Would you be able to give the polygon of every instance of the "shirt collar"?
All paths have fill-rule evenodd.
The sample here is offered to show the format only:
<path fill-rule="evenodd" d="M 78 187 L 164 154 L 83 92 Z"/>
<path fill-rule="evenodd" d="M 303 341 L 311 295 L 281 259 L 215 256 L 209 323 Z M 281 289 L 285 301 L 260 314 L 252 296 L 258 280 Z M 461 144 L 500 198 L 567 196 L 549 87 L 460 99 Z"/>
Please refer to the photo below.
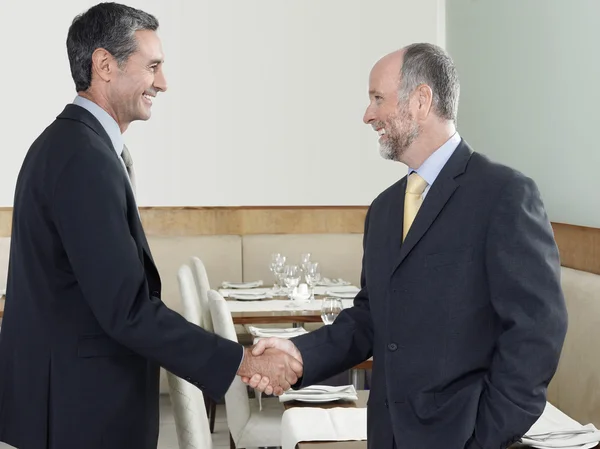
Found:
<path fill-rule="evenodd" d="M 458 132 L 454 132 L 456 133 L 448 139 L 443 145 L 427 158 L 423 164 L 418 169 L 409 168 L 408 175 L 415 171 L 424 179 L 426 180 L 429 186 L 431 186 L 443 168 L 446 163 L 460 143 L 461 138 Z"/>
<path fill-rule="evenodd" d="M 116 121 L 103 109 L 95 103 L 79 95 L 74 99 L 73 103 L 87 110 L 94 115 L 94 116 L 100 123 L 108 135 L 118 156 L 120 157 L 123 149 L 124 141 L 120 129 Z"/>

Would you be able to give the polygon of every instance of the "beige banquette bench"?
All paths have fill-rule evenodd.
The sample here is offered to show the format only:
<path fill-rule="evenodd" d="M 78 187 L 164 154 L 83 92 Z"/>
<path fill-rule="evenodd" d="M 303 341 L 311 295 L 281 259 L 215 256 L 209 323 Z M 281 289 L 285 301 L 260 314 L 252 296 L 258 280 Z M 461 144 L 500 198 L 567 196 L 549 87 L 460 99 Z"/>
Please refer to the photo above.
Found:
<path fill-rule="evenodd" d="M 199 256 L 206 265 L 211 287 L 216 288 L 224 281 L 249 281 L 261 279 L 266 283 L 273 283 L 268 267 L 271 252 L 281 252 L 297 263 L 302 252 L 311 252 L 315 260 L 321 261 L 324 276 L 345 279 L 358 285 L 362 253 L 362 234 L 275 234 L 270 235 L 230 235 L 175 237 L 149 237 L 149 243 L 163 280 L 162 298 L 169 307 L 178 310 L 180 302 L 177 281 L 177 271 L 181 264 L 188 263 L 191 256 Z M 584 424 L 591 422 L 600 428 L 600 301 L 600 276 L 563 267 L 562 272 L 562 282 L 569 314 L 569 328 L 558 370 L 549 388 L 549 401 L 574 418 Z M 5 279 L 10 238 L 0 238 L 0 279 Z M 166 381 L 161 388 L 167 392 Z"/>

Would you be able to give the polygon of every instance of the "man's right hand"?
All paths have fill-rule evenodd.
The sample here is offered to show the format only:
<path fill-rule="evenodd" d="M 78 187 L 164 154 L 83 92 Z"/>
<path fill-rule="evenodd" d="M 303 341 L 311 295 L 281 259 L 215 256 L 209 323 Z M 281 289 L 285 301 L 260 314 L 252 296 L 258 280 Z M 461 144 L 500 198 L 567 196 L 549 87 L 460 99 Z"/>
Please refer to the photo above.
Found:
<path fill-rule="evenodd" d="M 253 348 L 244 348 L 244 358 L 237 373 L 247 384 L 249 379 L 259 379 L 253 387 L 268 394 L 273 394 L 280 395 L 298 381 L 298 378 L 302 376 L 303 370 L 302 362 L 289 354 L 275 347 L 266 348 L 261 345 L 259 350 L 253 350 Z"/>
<path fill-rule="evenodd" d="M 252 354 L 255 356 L 259 356 L 269 350 L 276 350 L 283 351 L 302 364 L 303 363 L 301 353 L 293 343 L 289 340 L 275 337 L 269 338 L 261 338 L 252 349 Z M 242 376 L 243 382 L 260 391 L 270 394 L 274 391 L 270 387 L 271 382 L 269 376 L 264 373 L 259 372 L 251 376 Z M 301 372 L 298 376 L 299 377 L 303 376 Z M 275 394 L 279 393 L 275 390 Z"/>

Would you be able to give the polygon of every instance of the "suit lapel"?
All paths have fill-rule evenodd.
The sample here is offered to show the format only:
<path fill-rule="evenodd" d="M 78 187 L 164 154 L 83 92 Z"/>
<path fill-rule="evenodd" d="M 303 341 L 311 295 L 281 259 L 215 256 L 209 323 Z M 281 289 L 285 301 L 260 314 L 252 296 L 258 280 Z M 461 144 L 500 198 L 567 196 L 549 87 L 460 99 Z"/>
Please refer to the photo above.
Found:
<path fill-rule="evenodd" d="M 118 161 L 119 157 L 113 147 L 112 141 L 100 122 L 86 109 L 74 104 L 68 104 L 63 111 L 56 119 L 79 121 L 84 124 L 97 134 L 102 141 L 106 144 L 106 148 Z M 130 226 L 135 226 L 135 239 L 142 248 L 144 259 L 148 259 L 151 263 L 149 268 L 145 260 L 142 261 L 146 269 L 150 269 L 156 281 L 160 287 L 160 278 L 150 250 L 150 249 L 138 212 L 133 191 L 129 185 L 128 200 L 128 219 Z"/>
<path fill-rule="evenodd" d="M 431 226 L 459 186 L 456 178 L 464 173 L 468 162 L 472 153 L 471 149 L 465 141 L 461 139 L 461 142 L 439 174 L 427 194 L 404 242 L 401 244 L 398 259 L 394 266 L 393 274 L 421 239 Z"/>
<path fill-rule="evenodd" d="M 402 244 L 402 234 L 404 210 L 404 196 L 407 182 L 406 177 L 397 183 L 397 189 L 394 189 L 394 193 L 389 207 L 387 225 L 391 229 L 399 231 L 397 232 L 389 232 L 387 246 L 392 249 L 391 257 L 393 261 L 397 260 L 399 256 Z"/>
<path fill-rule="evenodd" d="M 80 106 L 73 104 L 68 104 L 63 111 L 56 119 L 64 119 L 77 121 L 82 123 L 94 131 L 107 146 L 108 149 L 118 158 L 117 154 L 114 150 L 112 142 L 108 134 L 105 130 L 102 125 L 94 116 L 91 112 Z"/>

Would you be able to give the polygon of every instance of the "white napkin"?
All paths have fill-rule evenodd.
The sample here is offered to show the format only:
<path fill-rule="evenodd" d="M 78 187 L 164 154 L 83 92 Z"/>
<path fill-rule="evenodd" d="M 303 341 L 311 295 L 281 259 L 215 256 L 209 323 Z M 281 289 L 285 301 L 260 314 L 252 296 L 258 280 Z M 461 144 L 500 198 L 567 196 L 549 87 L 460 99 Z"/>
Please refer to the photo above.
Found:
<path fill-rule="evenodd" d="M 336 279 L 334 278 L 330 279 L 330 278 L 323 277 L 320 281 L 317 282 L 317 285 L 322 286 L 341 286 L 350 285 L 351 283 L 340 278 Z"/>
<path fill-rule="evenodd" d="M 559 448 L 566 449 L 575 448 L 582 449 L 594 447 L 600 440 L 600 433 L 593 424 L 582 425 L 565 414 L 551 404 L 547 402 L 544 411 L 540 417 L 526 433 L 522 438 L 522 442 L 531 446 L 543 449 L 550 448 Z"/>
<path fill-rule="evenodd" d="M 244 289 L 238 288 L 233 289 L 219 289 L 219 293 L 225 298 L 229 297 L 232 295 L 246 295 L 263 296 L 267 295 L 268 297 L 272 297 L 272 288 L 248 288 Z"/>
<path fill-rule="evenodd" d="M 332 289 L 328 290 L 326 290 L 325 295 L 328 296 L 340 298 L 351 299 L 355 298 L 357 294 L 360 290 L 350 291 L 343 291 Z"/>
<path fill-rule="evenodd" d="M 336 441 L 367 440 L 367 425 L 366 408 L 335 408 L 327 409 L 307 407 L 294 407 L 284 412 L 281 425 L 282 443 L 282 449 L 294 449 L 297 443 L 304 441 Z"/>
<path fill-rule="evenodd" d="M 289 390 L 278 397 L 281 403 L 293 400 L 296 400 L 304 402 L 325 402 L 339 400 L 343 399 L 344 400 L 356 401 L 358 398 L 354 385 L 336 386 L 318 385 L 314 385 L 298 390 Z"/>
<path fill-rule="evenodd" d="M 315 287 L 314 292 L 317 295 L 324 295 L 330 291 L 340 293 L 349 293 L 351 292 L 355 294 L 361 290 L 359 288 L 353 285 L 348 285 L 346 286 L 319 286 Z"/>
<path fill-rule="evenodd" d="M 239 289 L 246 289 L 259 287 L 263 285 L 263 281 L 261 280 L 256 280 L 258 281 L 244 282 L 231 282 L 225 281 L 222 283 L 222 287 L 224 288 Z"/>
<path fill-rule="evenodd" d="M 269 337 L 275 337 L 288 339 L 297 336 L 308 333 L 303 327 L 293 328 L 261 328 L 252 326 L 248 326 L 247 329 L 250 334 L 256 337 L 268 338 Z"/>
<path fill-rule="evenodd" d="M 268 299 L 272 298 L 272 295 L 266 294 L 259 294 L 237 293 L 229 293 L 228 297 L 233 299 L 245 301 L 255 301 L 263 299 Z"/>

